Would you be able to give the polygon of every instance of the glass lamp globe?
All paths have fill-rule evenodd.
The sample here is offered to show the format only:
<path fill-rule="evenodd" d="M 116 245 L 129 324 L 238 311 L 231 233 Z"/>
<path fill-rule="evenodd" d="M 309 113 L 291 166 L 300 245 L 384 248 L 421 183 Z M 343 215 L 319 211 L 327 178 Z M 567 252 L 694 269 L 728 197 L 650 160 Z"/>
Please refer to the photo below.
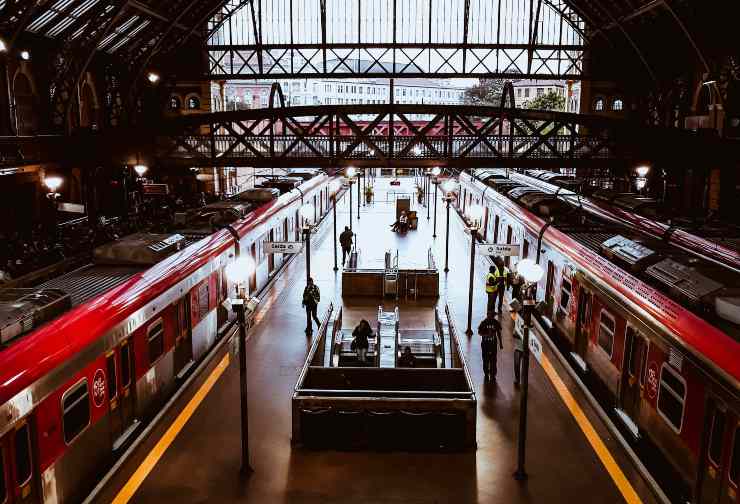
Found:
<path fill-rule="evenodd" d="M 544 273 L 543 269 L 531 259 L 522 259 L 517 265 L 517 270 L 519 274 L 521 274 L 525 281 L 532 283 L 536 283 L 540 281 Z"/>
<path fill-rule="evenodd" d="M 243 285 L 248 281 L 255 268 L 253 260 L 248 256 L 241 256 L 225 267 L 225 275 L 229 281 L 237 285 Z"/>
<path fill-rule="evenodd" d="M 53 192 L 56 192 L 62 184 L 62 178 L 57 176 L 49 176 L 44 179 L 44 183 L 49 190 Z"/>

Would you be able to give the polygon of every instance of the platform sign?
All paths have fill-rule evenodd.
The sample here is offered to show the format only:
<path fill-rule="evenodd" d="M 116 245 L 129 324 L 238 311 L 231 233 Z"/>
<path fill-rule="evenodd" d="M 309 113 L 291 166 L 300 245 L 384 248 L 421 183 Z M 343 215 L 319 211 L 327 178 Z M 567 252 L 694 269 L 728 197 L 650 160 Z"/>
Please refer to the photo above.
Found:
<path fill-rule="evenodd" d="M 541 363 L 542 351 L 542 345 L 540 341 L 534 333 L 534 331 L 530 328 L 529 335 L 529 348 L 531 353 L 537 360 L 537 361 Z"/>
<path fill-rule="evenodd" d="M 265 242 L 264 247 L 265 253 L 274 253 L 293 254 L 300 253 L 303 246 L 303 242 Z"/>
<path fill-rule="evenodd" d="M 520 252 L 520 245 L 504 244 L 477 244 L 477 251 L 479 255 L 492 256 L 519 256 Z"/>

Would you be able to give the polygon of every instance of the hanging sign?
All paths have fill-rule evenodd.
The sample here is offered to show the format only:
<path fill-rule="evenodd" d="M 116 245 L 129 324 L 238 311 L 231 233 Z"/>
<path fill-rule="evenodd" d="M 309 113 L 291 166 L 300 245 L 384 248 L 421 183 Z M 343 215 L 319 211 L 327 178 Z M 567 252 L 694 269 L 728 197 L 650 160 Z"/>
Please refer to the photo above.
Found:
<path fill-rule="evenodd" d="M 274 253 L 293 254 L 300 253 L 302 249 L 303 243 L 301 242 L 264 242 L 264 249 L 265 253 Z"/>
<path fill-rule="evenodd" d="M 540 341 L 534 333 L 535 332 L 530 328 L 529 335 L 529 340 L 528 340 L 530 352 L 537 360 L 537 361 L 541 363 L 542 351 L 542 345 Z"/>
<path fill-rule="evenodd" d="M 479 255 L 490 256 L 519 256 L 520 245 L 504 244 L 477 244 L 477 251 Z"/>

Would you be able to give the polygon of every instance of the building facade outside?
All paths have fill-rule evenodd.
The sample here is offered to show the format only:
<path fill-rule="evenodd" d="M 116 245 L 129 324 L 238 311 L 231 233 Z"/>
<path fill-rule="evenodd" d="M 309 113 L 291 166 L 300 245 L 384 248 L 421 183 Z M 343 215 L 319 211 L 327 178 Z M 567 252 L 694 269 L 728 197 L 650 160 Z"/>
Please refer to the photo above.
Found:
<path fill-rule="evenodd" d="M 554 92 L 566 98 L 566 112 L 576 113 L 580 113 L 580 105 L 581 85 L 580 81 L 550 80 L 541 80 L 522 79 L 513 82 L 515 103 L 518 108 L 527 108 L 531 101 L 550 92 Z"/>

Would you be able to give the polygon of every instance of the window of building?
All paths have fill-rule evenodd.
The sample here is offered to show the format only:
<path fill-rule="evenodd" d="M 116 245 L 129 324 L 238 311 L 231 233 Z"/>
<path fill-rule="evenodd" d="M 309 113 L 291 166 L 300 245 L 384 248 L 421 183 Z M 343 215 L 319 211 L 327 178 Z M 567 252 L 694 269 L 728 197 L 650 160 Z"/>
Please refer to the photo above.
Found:
<path fill-rule="evenodd" d="M 199 109 L 200 107 L 200 101 L 198 97 L 192 96 L 188 98 L 187 104 L 189 109 L 192 110 Z"/>
<path fill-rule="evenodd" d="M 624 105 L 623 100 L 622 100 L 618 98 L 612 101 L 612 107 L 611 107 L 613 111 L 622 111 L 624 107 Z"/>
<path fill-rule="evenodd" d="M 531 97 L 530 96 L 530 88 L 525 88 L 524 93 L 525 98 Z"/>
<path fill-rule="evenodd" d="M 363 94 L 363 86 L 359 86 L 358 88 L 358 92 L 359 94 Z"/>
<path fill-rule="evenodd" d="M 604 99 L 602 98 L 598 98 L 594 101 L 593 110 L 596 111 L 603 111 L 604 109 Z"/>
<path fill-rule="evenodd" d="M 567 278 L 563 277 L 562 282 L 561 288 L 560 307 L 563 311 L 567 312 L 569 305 L 571 297 L 571 283 Z"/>
<path fill-rule="evenodd" d="M 598 344 L 605 352 L 611 358 L 613 354 L 613 350 L 615 327 L 615 318 L 605 310 L 601 310 L 600 317 L 598 339 Z"/>
<path fill-rule="evenodd" d="M 681 432 L 686 394 L 686 389 L 685 380 L 678 373 L 668 366 L 664 364 L 661 370 L 657 407 L 660 415 L 677 433 Z"/>
<path fill-rule="evenodd" d="M 113 400 L 117 395 L 117 377 L 116 356 L 114 352 L 111 352 L 106 358 L 107 371 L 108 383 L 108 396 L 109 400 Z"/>
<path fill-rule="evenodd" d="M 732 450 L 728 475 L 731 482 L 736 486 L 738 486 L 738 475 L 740 471 L 740 427 L 736 427 L 733 437 Z"/>
<path fill-rule="evenodd" d="M 539 97 L 543 96 L 545 91 L 544 88 L 537 88 L 536 92 L 536 96 Z"/>
<path fill-rule="evenodd" d="M 726 416 L 725 412 L 715 408 L 710 438 L 708 454 L 710 459 L 716 466 L 720 466 L 722 454 L 723 440 L 725 428 L 725 424 Z"/>
<path fill-rule="evenodd" d="M 147 331 L 148 349 L 150 365 L 156 362 L 161 357 L 164 352 L 164 328 L 163 319 L 160 318 L 152 324 L 149 327 Z"/>
<path fill-rule="evenodd" d="M 82 433 L 89 424 L 90 420 L 90 411 L 88 387 L 87 379 L 84 379 L 65 392 L 62 398 L 63 425 L 64 441 L 69 444 Z"/>
<path fill-rule="evenodd" d="M 25 423 L 15 431 L 15 454 L 16 476 L 16 485 L 23 486 L 30 480 L 32 473 L 31 444 L 30 433 L 28 423 Z"/>
<path fill-rule="evenodd" d="M 522 95 L 522 90 L 523 89 L 519 88 L 517 90 L 517 97 L 521 97 Z"/>
<path fill-rule="evenodd" d="M 170 109 L 175 110 L 176 110 L 180 109 L 181 105 L 181 103 L 180 98 L 176 96 L 172 96 L 170 99 Z"/>

